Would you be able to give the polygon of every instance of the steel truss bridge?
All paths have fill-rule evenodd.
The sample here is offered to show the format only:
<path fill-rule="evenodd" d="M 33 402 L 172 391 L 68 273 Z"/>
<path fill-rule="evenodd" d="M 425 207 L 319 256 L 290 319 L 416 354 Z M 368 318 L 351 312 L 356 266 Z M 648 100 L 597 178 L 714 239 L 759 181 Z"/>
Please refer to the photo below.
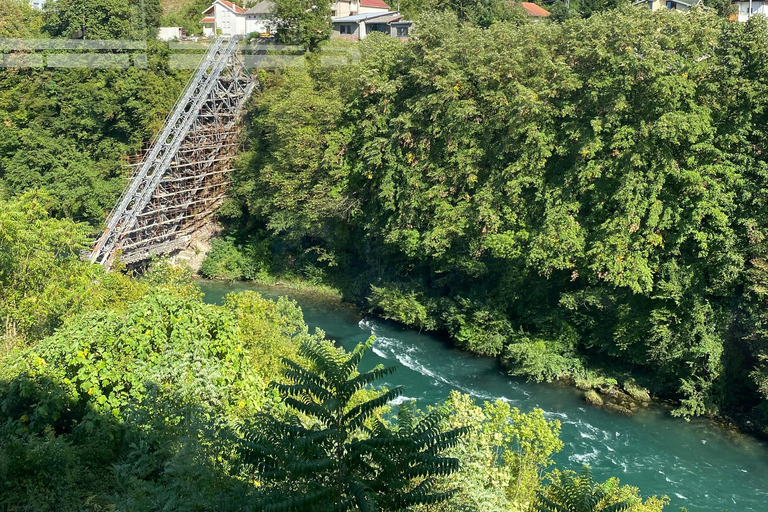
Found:
<path fill-rule="evenodd" d="M 224 200 L 232 163 L 238 144 L 238 125 L 243 105 L 256 84 L 238 53 L 239 38 L 217 39 L 212 43 L 165 122 L 163 128 L 143 157 L 117 205 L 108 216 L 106 227 L 87 258 L 110 269 L 118 253 L 122 262 L 129 264 L 148 259 L 153 255 L 166 253 L 187 247 L 193 233 L 205 223 Z"/>

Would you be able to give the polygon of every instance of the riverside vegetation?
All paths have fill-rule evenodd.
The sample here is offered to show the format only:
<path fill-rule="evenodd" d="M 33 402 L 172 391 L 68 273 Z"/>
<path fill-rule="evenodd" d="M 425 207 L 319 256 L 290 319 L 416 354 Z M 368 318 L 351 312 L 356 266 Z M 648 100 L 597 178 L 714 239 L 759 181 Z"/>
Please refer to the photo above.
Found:
<path fill-rule="evenodd" d="M 732 24 L 709 10 L 683 15 L 626 8 L 558 24 L 502 19 L 486 26 L 459 20 L 453 12 L 422 15 L 415 35 L 407 42 L 372 36 L 356 45 L 362 59 L 342 66 L 323 66 L 324 59 L 309 55 L 304 67 L 264 75 L 264 90 L 249 109 L 249 150 L 240 161 L 229 202 L 222 210 L 230 235 L 215 246 L 203 270 L 205 275 L 247 279 L 272 274 L 290 274 L 337 287 L 348 298 L 381 315 L 419 329 L 444 331 L 463 349 L 504 359 L 511 373 L 542 381 L 570 377 L 580 386 L 647 400 L 648 393 L 675 400 L 675 415 L 730 415 L 765 428 L 768 411 L 768 345 L 766 341 L 766 142 L 764 129 L 768 62 L 762 50 L 768 42 L 765 18 Z"/>
<path fill-rule="evenodd" d="M 206 305 L 187 272 L 157 261 L 139 280 L 80 260 L 89 226 L 49 216 L 50 195 L 30 192 L 13 201 L 0 201 L 0 311 L 4 324 L 0 357 L 0 502 L 6 510 L 32 511 L 119 510 L 393 510 L 558 510 L 578 493 L 585 510 L 662 511 L 667 498 L 640 499 L 638 488 L 619 485 L 617 479 L 595 484 L 586 469 L 580 474 L 549 469 L 551 455 L 560 450 L 559 423 L 546 421 L 540 409 L 525 414 L 501 401 L 477 405 L 469 396 L 453 392 L 442 404 L 422 413 L 408 401 L 393 409 L 387 404 L 404 390 L 377 388 L 374 382 L 394 371 L 380 366 L 360 373 L 358 367 L 373 338 L 349 354 L 325 340 L 322 332 L 310 333 L 296 304 L 284 299 L 273 303 L 252 292 L 229 295 L 222 306 Z"/>
<path fill-rule="evenodd" d="M 265 90 L 252 101 L 248 150 L 240 162 L 230 200 L 221 211 L 230 229 L 203 267 L 208 275 L 242 278 L 292 274 L 336 287 L 380 314 L 419 328 L 445 330 L 466 350 L 504 357 L 513 371 L 541 381 L 571 374 L 587 387 L 616 383 L 644 394 L 631 378 L 656 393 L 681 398 L 681 415 L 737 411 L 764 421 L 766 380 L 763 154 L 766 26 L 762 20 L 730 25 L 708 12 L 682 16 L 626 10 L 553 24 L 534 24 L 501 5 L 472 9 L 435 3 L 449 13 L 420 15 L 417 36 L 406 42 L 374 36 L 360 44 L 361 62 L 329 69 L 315 52 L 306 56 L 304 68 L 260 74 Z M 0 77 L 0 502 L 6 510 L 194 510 L 293 509 L 313 500 L 319 509 L 556 510 L 578 504 L 578 510 L 651 512 L 664 509 L 665 497 L 641 500 L 638 489 L 551 467 L 550 455 L 561 449 L 558 422 L 547 422 L 540 411 L 523 413 L 502 402 L 480 404 L 455 392 L 431 412 L 386 405 L 398 392 L 372 386 L 387 369 L 358 373 L 357 363 L 368 344 L 347 355 L 307 328 L 291 301 L 270 302 L 254 294 L 231 295 L 222 306 L 205 305 L 188 274 L 158 262 L 141 278 L 109 272 L 78 259 L 122 189 L 121 156 L 137 151 L 156 132 L 189 74 L 168 68 L 167 47 L 149 39 L 147 69 L 3 69 Z M 40 14 L 18 0 L 0 0 L 0 37 L 151 38 L 161 16 L 157 1 L 60 0 Z"/>

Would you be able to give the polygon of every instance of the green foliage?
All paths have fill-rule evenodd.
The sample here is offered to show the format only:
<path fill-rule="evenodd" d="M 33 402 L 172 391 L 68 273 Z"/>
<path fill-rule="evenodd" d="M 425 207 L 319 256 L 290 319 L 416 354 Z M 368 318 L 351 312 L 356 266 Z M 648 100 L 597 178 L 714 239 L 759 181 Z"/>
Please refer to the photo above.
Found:
<path fill-rule="evenodd" d="M 660 498 L 652 497 L 642 501 L 636 488 L 628 486 L 620 487 L 618 479 L 613 478 L 601 484 L 593 482 L 590 466 L 584 465 L 581 471 L 578 475 L 570 471 L 559 472 L 555 470 L 549 477 L 552 482 L 542 490 L 537 492 L 537 499 L 530 511 L 543 512 L 620 512 L 624 511 L 647 512 L 660 512 L 669 501 L 666 496 Z"/>
<path fill-rule="evenodd" d="M 262 377 L 276 375 L 278 358 L 296 353 L 285 344 L 295 337 L 308 337 L 300 314 L 283 317 L 293 306 L 284 301 L 278 305 L 251 294 L 229 299 L 225 307 L 205 305 L 199 295 L 190 297 L 161 287 L 134 303 L 125 311 L 98 311 L 84 315 L 73 321 L 23 355 L 22 372 L 12 385 L 18 392 L 10 395 L 42 398 L 53 393 L 37 387 L 42 378 L 64 384 L 61 398 L 36 406 L 33 414 L 24 413 L 25 400 L 12 406 L 6 403 L 6 413 L 15 418 L 25 415 L 24 427 L 37 432 L 50 423 L 59 421 L 64 411 L 73 404 L 88 404 L 96 413 L 123 418 L 127 409 L 134 404 L 143 404 L 150 386 L 158 392 L 173 391 L 177 399 L 218 414 L 239 415 L 260 407 L 267 381 Z M 243 335 L 244 326 L 256 332 Z M 259 370 L 255 372 L 248 369 L 257 362 Z M 86 417 L 76 420 L 82 422 L 92 421 Z"/>
<path fill-rule="evenodd" d="M 159 0 L 68 0 L 58 0 L 51 4 L 47 11 L 45 30 L 53 36 L 83 39 L 133 39 L 153 36 L 159 26 L 160 8 Z"/>
<path fill-rule="evenodd" d="M 295 304 L 283 299 L 275 303 L 250 292 L 227 297 L 224 306 L 206 305 L 182 275 L 158 263 L 144 282 L 152 282 L 153 290 L 127 307 L 88 312 L 70 320 L 53 335 L 24 350 L 19 350 L 7 357 L 0 373 L 0 462 L 0 503 L 25 503 L 25 510 L 44 511 L 52 510 L 75 511 L 86 509 L 154 510 L 157 503 L 174 503 L 179 510 L 240 510 L 246 497 L 245 481 L 237 475 L 233 444 L 235 425 L 264 406 L 280 400 L 265 384 L 280 373 L 282 357 L 297 358 L 297 344 L 312 339 Z"/>
<path fill-rule="evenodd" d="M 767 41 L 765 20 L 732 25 L 708 10 L 679 15 L 624 7 L 603 15 L 595 4 L 588 19 L 575 18 L 561 24 L 496 21 L 486 27 L 460 21 L 475 14 L 425 13 L 418 22 L 418 35 L 407 42 L 371 37 L 359 43 L 361 61 L 331 70 L 309 65 L 270 76 L 252 111 L 251 153 L 238 171 L 233 194 L 245 213 L 238 219 L 246 235 L 268 230 L 284 242 L 276 251 L 285 262 L 298 261 L 310 246 L 332 255 L 337 266 L 325 265 L 327 278 L 349 283 L 344 292 L 382 315 L 419 328 L 446 330 L 464 349 L 504 356 L 514 371 L 542 381 L 589 368 L 614 367 L 621 373 L 654 374 L 651 392 L 684 400 L 682 414 L 704 414 L 759 405 L 766 397 L 753 391 L 767 389 L 766 282 L 765 163 L 763 119 L 768 63 L 759 50 Z"/>
<path fill-rule="evenodd" d="M 202 26 L 199 21 L 203 16 L 203 11 L 207 9 L 213 3 L 207 0 L 192 0 L 163 15 L 161 19 L 161 26 L 176 26 L 184 28 L 186 32 L 189 36 L 202 34 Z"/>
<path fill-rule="evenodd" d="M 80 260 L 80 252 L 88 246 L 88 226 L 65 219 L 60 220 L 50 217 L 47 210 L 53 205 L 52 197 L 44 193 L 29 192 L 12 201 L 0 201 L 0 324 L 0 340 L 4 340 L 5 350 L 19 340 L 28 340 L 49 334 L 65 320 L 78 313 L 103 307 L 108 304 L 117 307 L 141 293 L 142 287 L 118 273 L 106 274 L 102 268 Z"/>
<path fill-rule="evenodd" d="M 361 401 L 355 401 L 361 390 L 395 370 L 380 365 L 364 373 L 357 373 L 360 362 L 373 343 L 373 337 L 349 354 L 335 349 L 328 343 L 304 342 L 299 351 L 313 366 L 302 366 L 291 360 L 284 360 L 286 383 L 271 384 L 283 397 L 284 404 L 293 411 L 284 419 L 268 413 L 257 417 L 247 428 L 239 449 L 245 462 L 251 466 L 261 493 L 258 510 L 399 510 L 415 504 L 440 502 L 450 497 L 453 491 L 434 492 L 435 476 L 453 474 L 458 468 L 458 460 L 441 455 L 443 451 L 455 446 L 467 428 L 444 431 L 439 426 L 443 416 L 438 410 L 418 420 L 410 403 L 399 406 L 397 427 L 390 427 L 376 417 L 377 411 L 402 393 L 402 388 L 379 391 Z"/>
<path fill-rule="evenodd" d="M 542 410 L 536 409 L 528 413 L 522 413 L 505 402 L 486 403 L 480 408 L 469 396 L 453 391 L 445 403 L 449 410 L 447 422 L 450 428 L 465 426 L 471 427 L 470 433 L 448 453 L 461 461 L 461 469 L 441 484 L 446 487 L 455 486 L 459 491 L 445 504 L 426 508 L 430 510 L 457 510 L 489 512 L 524 509 L 530 503 L 539 487 L 543 472 L 552 462 L 550 457 L 564 446 L 559 439 L 560 425 L 558 421 L 546 422 Z"/>
<path fill-rule="evenodd" d="M 39 31 L 43 24 L 43 19 L 41 13 L 31 7 L 29 3 L 22 0 L 0 0 L 0 37 L 7 38 L 25 38 L 39 36 Z"/>
<path fill-rule="evenodd" d="M 506 347 L 503 359 L 506 365 L 511 368 L 509 372 L 513 375 L 527 376 L 536 382 L 551 381 L 572 373 L 580 367 L 580 362 L 573 354 L 573 345 L 558 343 L 554 340 L 532 339 L 526 336 L 517 336 Z"/>
<path fill-rule="evenodd" d="M 432 312 L 428 309 L 429 303 L 424 304 L 426 298 L 423 293 L 419 293 L 412 291 L 406 292 L 398 288 L 389 288 L 372 286 L 369 301 L 374 311 L 380 313 L 383 318 L 392 319 L 409 326 L 421 329 L 433 330 L 438 326 L 432 317 Z"/>
<path fill-rule="evenodd" d="M 125 156 L 139 151 L 143 143 L 153 138 L 188 77 L 188 72 L 171 70 L 168 66 L 168 47 L 157 41 L 147 41 L 148 66 L 144 70 L 133 66 L 127 69 L 6 69 L 0 76 L 0 190 L 12 198 L 32 189 L 44 190 L 54 197 L 50 210 L 56 217 L 67 217 L 99 226 L 117 200 L 124 185 L 125 169 L 120 160 Z"/>
<path fill-rule="evenodd" d="M 211 249 L 206 256 L 200 269 L 200 274 L 209 279 L 218 279 L 237 280 L 241 279 L 252 280 L 257 279 L 261 276 L 267 275 L 271 262 L 271 254 L 269 248 L 269 239 L 264 239 L 260 241 L 252 240 L 245 244 L 237 244 L 235 240 L 230 238 L 216 238 L 211 241 Z"/>
<path fill-rule="evenodd" d="M 312 51 L 323 41 L 327 40 L 331 31 L 331 13 L 330 4 L 322 2 L 317 3 L 312 0 L 276 0 L 273 15 L 278 25 L 276 36 L 278 42 L 301 45 L 307 50 Z"/>

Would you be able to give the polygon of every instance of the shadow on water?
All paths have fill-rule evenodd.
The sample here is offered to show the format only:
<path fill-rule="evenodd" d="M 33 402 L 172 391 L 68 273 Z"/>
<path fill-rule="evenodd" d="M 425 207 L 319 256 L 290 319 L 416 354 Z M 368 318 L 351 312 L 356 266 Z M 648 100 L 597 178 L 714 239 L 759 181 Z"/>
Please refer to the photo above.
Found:
<path fill-rule="evenodd" d="M 309 326 L 321 328 L 332 339 L 349 350 L 372 334 L 377 335 L 377 342 L 364 364 L 397 365 L 398 370 L 384 385 L 403 385 L 407 398 L 417 399 L 422 406 L 439 402 L 453 389 L 470 394 L 478 400 L 504 400 L 524 411 L 541 407 L 549 419 L 561 421 L 564 448 L 555 458 L 559 468 L 577 469 L 584 463 L 591 465 L 597 480 L 617 475 L 622 483 L 639 487 L 643 495 L 666 494 L 671 498 L 670 511 L 684 506 L 691 512 L 715 511 L 750 512 L 768 512 L 768 446 L 750 437 L 721 428 L 712 421 L 701 419 L 686 421 L 671 417 L 664 407 L 648 407 L 631 416 L 623 416 L 589 406 L 574 388 L 552 384 L 535 384 L 507 376 L 496 359 L 475 356 L 453 348 L 436 337 L 405 328 L 401 325 L 366 317 L 352 306 L 304 292 L 239 283 L 206 282 L 200 283 L 206 302 L 218 303 L 226 293 L 248 290 L 256 291 L 271 299 L 286 296 L 297 301 Z"/>

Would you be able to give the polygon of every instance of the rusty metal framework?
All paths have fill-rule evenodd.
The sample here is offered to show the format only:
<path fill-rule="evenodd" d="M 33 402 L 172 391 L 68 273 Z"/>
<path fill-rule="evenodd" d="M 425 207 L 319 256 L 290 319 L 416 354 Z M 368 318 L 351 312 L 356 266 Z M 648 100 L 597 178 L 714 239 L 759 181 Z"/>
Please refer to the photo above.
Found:
<path fill-rule="evenodd" d="M 97 241 L 88 259 L 110 268 L 117 254 L 121 252 L 121 261 L 131 264 L 154 256 L 186 247 L 193 232 L 200 228 L 222 202 L 225 196 L 232 160 L 236 153 L 238 141 L 238 124 L 242 108 L 255 83 L 238 54 L 238 37 L 229 40 L 219 39 L 214 41 L 166 121 L 162 130 L 142 159 L 117 205 L 108 217 L 106 229 Z"/>

